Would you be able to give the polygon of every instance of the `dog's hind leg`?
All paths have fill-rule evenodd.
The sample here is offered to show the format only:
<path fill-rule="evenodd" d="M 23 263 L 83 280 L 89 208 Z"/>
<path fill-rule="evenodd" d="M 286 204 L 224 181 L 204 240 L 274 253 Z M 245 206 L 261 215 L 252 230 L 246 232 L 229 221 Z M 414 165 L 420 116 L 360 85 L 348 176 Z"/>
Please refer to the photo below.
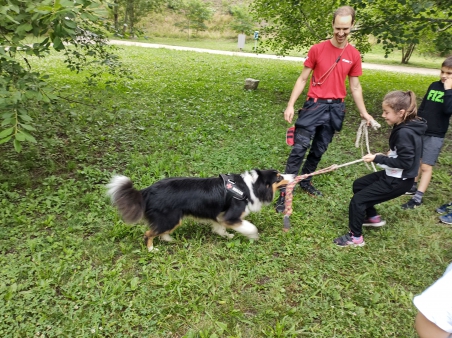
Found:
<path fill-rule="evenodd" d="M 174 232 L 176 229 L 177 228 L 182 225 L 182 219 L 179 219 L 178 223 L 170 230 L 167 231 L 159 235 L 160 239 L 163 241 L 169 242 L 173 242 L 174 240 L 174 239 L 170 234 Z M 168 222 L 169 222 L 173 221 L 169 219 Z"/>
<path fill-rule="evenodd" d="M 145 232 L 144 237 L 144 242 L 149 252 L 154 250 L 157 251 L 159 250 L 153 246 L 153 240 L 156 236 L 149 230 Z"/>
<path fill-rule="evenodd" d="M 226 238 L 232 239 L 234 236 L 234 234 L 231 234 L 227 232 L 225 227 L 222 225 L 218 223 L 214 222 L 213 221 L 211 225 L 212 227 L 212 232 L 217 234 L 223 237 L 228 237 Z"/>
<path fill-rule="evenodd" d="M 174 240 L 174 238 L 169 235 L 171 234 L 167 233 L 163 233 L 165 234 L 160 235 L 160 240 L 168 242 L 173 242 Z"/>
<path fill-rule="evenodd" d="M 256 239 L 256 241 L 259 237 L 258 230 L 255 225 L 248 221 L 242 219 L 241 223 L 230 226 L 232 229 L 238 232 L 251 239 Z"/>

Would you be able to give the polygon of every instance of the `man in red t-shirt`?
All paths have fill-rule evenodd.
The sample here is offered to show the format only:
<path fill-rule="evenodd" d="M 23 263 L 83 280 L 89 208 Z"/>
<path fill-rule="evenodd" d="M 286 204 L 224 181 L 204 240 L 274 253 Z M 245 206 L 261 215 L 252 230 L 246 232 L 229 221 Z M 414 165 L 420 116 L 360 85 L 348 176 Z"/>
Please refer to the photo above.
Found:
<path fill-rule="evenodd" d="M 304 63 L 304 67 L 292 91 L 284 116 L 285 120 L 291 124 L 294 114 L 294 105 L 301 94 L 312 72 L 307 101 L 298 112 L 298 117 L 295 123 L 294 145 L 287 161 L 285 173 L 298 175 L 306 151 L 311 148 L 308 154 L 300 174 L 306 174 L 314 172 L 336 131 L 340 131 L 345 114 L 345 108 L 344 99 L 346 95 L 345 79 L 348 75 L 351 93 L 362 118 L 370 124 L 373 119 L 367 112 L 364 104 L 361 85 L 358 77 L 363 74 L 360 54 L 347 40 L 355 20 L 355 10 L 351 7 L 345 6 L 337 9 L 333 15 L 333 35 L 331 39 L 312 46 Z M 310 177 L 300 182 L 301 188 L 313 196 L 322 196 L 321 192 L 312 185 Z M 284 212 L 285 190 L 281 190 L 279 199 L 276 204 L 276 212 Z"/>

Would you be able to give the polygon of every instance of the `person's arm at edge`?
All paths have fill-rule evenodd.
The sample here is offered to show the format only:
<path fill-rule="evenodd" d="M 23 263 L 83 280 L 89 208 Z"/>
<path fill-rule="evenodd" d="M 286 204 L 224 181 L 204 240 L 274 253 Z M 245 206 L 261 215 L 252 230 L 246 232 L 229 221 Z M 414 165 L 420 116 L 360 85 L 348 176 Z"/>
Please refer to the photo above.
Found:
<path fill-rule="evenodd" d="M 444 101 L 445 110 L 444 110 L 447 115 L 452 115 L 452 79 L 447 79 L 444 85 L 445 90 Z"/>
<path fill-rule="evenodd" d="M 369 126 L 374 118 L 369 114 L 368 113 L 365 106 L 363 97 L 362 88 L 358 77 L 356 76 L 350 76 L 349 79 L 349 85 L 353 99 L 357 107 L 361 117 L 367 121 Z"/>
<path fill-rule="evenodd" d="M 295 84 L 286 108 L 284 112 L 284 118 L 287 122 L 291 123 L 294 115 L 294 106 L 297 100 L 303 91 L 307 83 L 312 70 L 311 68 L 305 66 L 302 71 Z"/>

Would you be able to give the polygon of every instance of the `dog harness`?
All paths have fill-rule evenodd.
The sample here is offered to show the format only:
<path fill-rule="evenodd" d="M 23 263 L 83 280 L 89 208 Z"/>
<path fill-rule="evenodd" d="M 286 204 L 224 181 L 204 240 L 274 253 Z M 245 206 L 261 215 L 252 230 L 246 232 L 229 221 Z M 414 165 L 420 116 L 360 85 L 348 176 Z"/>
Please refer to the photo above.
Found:
<path fill-rule="evenodd" d="M 221 174 L 219 175 L 223 180 L 225 191 L 225 196 L 228 201 L 231 197 L 238 200 L 242 200 L 246 201 L 247 197 L 245 193 L 237 187 L 235 182 L 233 179 L 232 175 L 226 174 Z"/>

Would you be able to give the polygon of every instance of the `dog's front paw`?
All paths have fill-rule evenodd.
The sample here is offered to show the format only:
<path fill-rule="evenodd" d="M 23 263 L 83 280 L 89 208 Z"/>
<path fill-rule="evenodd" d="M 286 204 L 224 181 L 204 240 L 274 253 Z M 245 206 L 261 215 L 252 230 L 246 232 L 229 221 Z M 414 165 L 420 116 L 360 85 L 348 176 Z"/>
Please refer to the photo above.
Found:
<path fill-rule="evenodd" d="M 229 239 L 232 239 L 234 236 L 234 234 L 226 233 L 225 236 L 226 237 Z"/>
<path fill-rule="evenodd" d="M 259 239 L 259 234 L 257 233 L 249 235 L 246 236 L 250 239 L 257 240 Z"/>

